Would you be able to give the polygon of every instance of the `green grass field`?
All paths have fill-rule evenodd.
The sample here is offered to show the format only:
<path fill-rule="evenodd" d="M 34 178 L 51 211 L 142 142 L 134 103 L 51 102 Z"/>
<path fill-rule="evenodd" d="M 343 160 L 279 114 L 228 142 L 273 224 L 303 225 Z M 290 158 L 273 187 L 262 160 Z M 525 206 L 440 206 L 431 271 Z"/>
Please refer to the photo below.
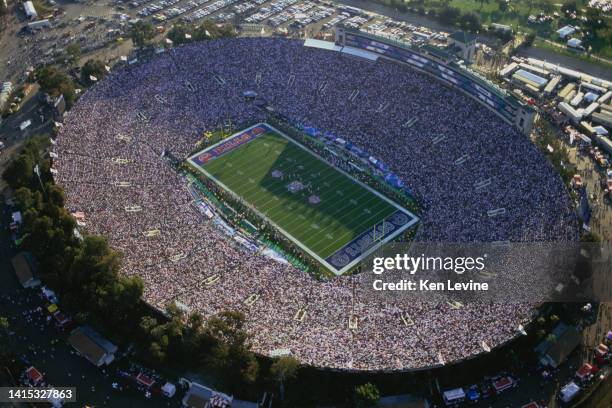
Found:
<path fill-rule="evenodd" d="M 266 217 L 294 241 L 320 258 L 325 259 L 349 243 L 362 233 L 368 230 L 399 210 L 397 206 L 319 158 L 301 146 L 274 132 L 268 132 L 199 166 L 208 176 L 239 197 Z M 292 182 L 298 191 L 291 192 L 289 187 Z M 310 203 L 314 196 L 321 200 L 317 203 Z"/>

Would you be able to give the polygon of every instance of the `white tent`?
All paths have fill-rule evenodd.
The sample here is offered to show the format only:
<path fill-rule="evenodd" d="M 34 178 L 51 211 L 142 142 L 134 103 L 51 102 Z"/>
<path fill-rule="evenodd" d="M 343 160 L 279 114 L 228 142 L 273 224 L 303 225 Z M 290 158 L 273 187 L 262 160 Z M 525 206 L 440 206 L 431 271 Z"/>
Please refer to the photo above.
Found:
<path fill-rule="evenodd" d="M 38 18 L 38 15 L 32 1 L 26 1 L 23 3 L 24 11 L 25 13 L 27 18 L 31 20 L 34 20 Z"/>
<path fill-rule="evenodd" d="M 31 125 L 31 120 L 27 120 L 23 122 L 22 122 L 19 127 L 21 131 L 25 130 L 27 128 Z"/>
<path fill-rule="evenodd" d="M 576 31 L 576 28 L 572 26 L 568 25 L 567 25 L 558 30 L 557 29 L 557 33 L 561 39 L 565 39 L 568 36 L 572 34 Z"/>
<path fill-rule="evenodd" d="M 599 126 L 594 127 L 595 132 L 599 135 L 607 135 L 608 133 L 607 129 L 601 125 Z"/>
<path fill-rule="evenodd" d="M 572 381 L 563 387 L 560 392 L 560 397 L 563 402 L 567 403 L 571 401 L 579 392 L 580 391 L 580 387 Z"/>
<path fill-rule="evenodd" d="M 168 382 L 164 384 L 161 389 L 163 395 L 169 398 L 171 398 L 175 395 L 176 391 L 176 386 L 173 384 Z"/>

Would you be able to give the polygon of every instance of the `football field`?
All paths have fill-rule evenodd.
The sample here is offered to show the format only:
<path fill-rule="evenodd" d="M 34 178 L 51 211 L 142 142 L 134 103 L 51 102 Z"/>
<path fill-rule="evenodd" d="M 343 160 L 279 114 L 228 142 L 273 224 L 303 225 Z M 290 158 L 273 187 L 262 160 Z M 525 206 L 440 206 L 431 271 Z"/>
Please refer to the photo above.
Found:
<path fill-rule="evenodd" d="M 417 221 L 412 214 L 349 175 L 329 164 L 309 150 L 279 132 L 267 124 L 260 124 L 239 133 L 193 156 L 189 162 L 225 189 L 232 193 L 267 219 L 292 241 L 317 259 L 334 272 L 338 273 L 381 241 L 388 239 Z"/>

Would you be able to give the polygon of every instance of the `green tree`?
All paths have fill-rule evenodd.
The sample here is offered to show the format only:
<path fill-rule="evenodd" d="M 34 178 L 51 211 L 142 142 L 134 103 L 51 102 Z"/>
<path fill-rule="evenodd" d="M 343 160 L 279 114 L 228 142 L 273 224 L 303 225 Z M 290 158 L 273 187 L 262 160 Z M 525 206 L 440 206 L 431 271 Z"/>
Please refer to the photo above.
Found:
<path fill-rule="evenodd" d="M 504 13 L 508 11 L 509 7 L 508 2 L 505 0 L 497 0 L 497 5 L 500 12 Z"/>
<path fill-rule="evenodd" d="M 33 176 L 34 162 L 31 157 L 21 154 L 11 161 L 3 173 L 4 180 L 13 188 L 29 185 Z"/>
<path fill-rule="evenodd" d="M 76 97 L 74 83 L 67 74 L 52 67 L 45 67 L 38 70 L 37 73 L 38 82 L 42 90 L 52 96 L 56 96 L 63 95 L 67 104 L 71 106 Z"/>
<path fill-rule="evenodd" d="M 538 6 L 546 13 L 552 13 L 555 9 L 555 2 L 551 0 L 539 0 Z"/>
<path fill-rule="evenodd" d="M 47 176 L 50 165 L 50 161 L 46 154 L 47 149 L 50 143 L 47 135 L 36 135 L 26 141 L 22 150 L 18 155 L 13 158 L 3 173 L 3 177 L 10 187 L 16 190 L 22 187 L 32 187 L 33 185 L 40 186 L 38 179 L 34 179 L 34 166 L 38 164 L 42 175 L 41 180 L 44 182 L 50 181 L 50 176 Z"/>
<path fill-rule="evenodd" d="M 528 7 L 528 13 L 530 13 L 533 8 L 536 4 L 538 0 L 525 0 L 526 3 Z"/>
<path fill-rule="evenodd" d="M 482 9 L 484 5 L 485 4 L 489 4 L 490 2 L 490 0 L 478 0 L 478 1 L 480 5 L 479 10 L 483 10 Z"/>
<path fill-rule="evenodd" d="M 284 402 L 285 390 L 285 385 L 286 381 L 290 379 L 295 377 L 299 368 L 299 362 L 294 357 L 290 356 L 283 356 L 276 359 L 272 364 L 270 368 L 270 373 L 279 383 L 280 399 Z"/>
<path fill-rule="evenodd" d="M 468 31 L 475 32 L 479 31 L 482 27 L 479 15 L 478 14 L 471 12 L 463 14 L 460 18 L 460 26 L 464 29 Z"/>
<path fill-rule="evenodd" d="M 206 19 L 200 25 L 195 27 L 193 31 L 193 39 L 198 41 L 210 39 L 225 38 L 231 38 L 236 36 L 236 33 L 234 27 L 228 24 L 217 26 L 212 20 Z"/>
<path fill-rule="evenodd" d="M 191 39 L 186 38 L 186 34 L 190 34 L 193 30 L 193 26 L 189 25 L 181 24 L 174 24 L 170 29 L 167 34 L 167 38 L 171 40 L 176 45 L 180 44 L 187 43 L 193 40 L 193 36 Z"/>
<path fill-rule="evenodd" d="M 441 21 L 447 24 L 453 25 L 456 24 L 461 14 L 460 10 L 458 8 L 450 6 L 446 6 L 441 9 L 438 16 Z"/>
<path fill-rule="evenodd" d="M 569 0 L 565 2 L 564 2 L 561 8 L 561 9 L 564 13 L 568 15 L 574 13 L 578 10 L 577 2 L 574 0 Z"/>
<path fill-rule="evenodd" d="M 137 21 L 132 27 L 131 31 L 130 36 L 135 46 L 142 47 L 148 44 L 153 39 L 155 35 L 155 31 L 153 26 L 150 22 Z"/>
<path fill-rule="evenodd" d="M 254 354 L 250 349 L 250 339 L 244 328 L 244 316 L 241 312 L 225 311 L 209 319 L 204 326 L 203 335 L 208 339 L 204 343 L 211 344 L 210 351 L 206 352 L 205 363 L 216 369 L 225 385 L 236 390 L 239 386 L 238 379 L 246 383 L 253 383 L 257 378 L 259 366 Z"/>
<path fill-rule="evenodd" d="M 355 404 L 357 408 L 370 408 L 378 406 L 378 403 L 380 399 L 380 393 L 378 389 L 374 384 L 370 383 L 366 383 L 355 388 Z"/>
<path fill-rule="evenodd" d="M 107 72 L 105 65 L 103 61 L 96 59 L 89 59 L 84 65 L 81 70 L 81 81 L 86 84 L 90 84 L 94 81 L 89 77 L 93 76 L 98 80 L 103 79 Z"/>
<path fill-rule="evenodd" d="M 74 64 L 78 61 L 81 56 L 82 52 L 81 47 L 78 43 L 72 43 L 67 46 L 65 51 L 67 59 L 68 59 L 70 63 Z"/>

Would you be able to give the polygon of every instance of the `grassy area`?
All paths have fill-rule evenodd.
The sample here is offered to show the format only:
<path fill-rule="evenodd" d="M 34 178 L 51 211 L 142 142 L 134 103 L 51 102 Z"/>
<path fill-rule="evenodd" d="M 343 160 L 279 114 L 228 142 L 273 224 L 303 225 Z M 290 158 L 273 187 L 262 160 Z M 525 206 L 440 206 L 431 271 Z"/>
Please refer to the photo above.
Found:
<path fill-rule="evenodd" d="M 53 10 L 54 9 L 45 2 L 46 1 L 40 0 L 32 0 L 33 2 L 34 7 L 39 16 L 41 17 L 45 15 L 50 14 Z"/>
<path fill-rule="evenodd" d="M 482 4 L 479 0 L 452 0 L 447 4 L 458 9 L 463 13 L 473 12 L 479 15 L 483 24 L 497 23 L 511 26 L 515 31 L 534 32 L 540 37 L 555 41 L 559 40 L 555 30 L 568 24 L 575 25 L 581 25 L 580 21 L 566 18 L 560 7 L 566 1 L 540 0 L 513 0 L 508 5 L 508 9 L 503 12 L 500 8 L 500 2 L 496 0 L 483 0 Z M 608 38 L 599 38 L 590 43 L 593 53 L 604 58 L 612 59 L 612 41 Z M 541 11 L 550 16 L 556 11 L 560 16 L 547 22 L 534 24 L 528 21 L 529 15 L 538 15 Z M 441 9 L 446 3 L 439 0 L 425 0 L 424 4 L 427 9 Z M 576 1 L 578 11 L 584 9 L 588 3 L 583 0 Z M 608 18 L 608 24 L 612 26 L 612 19 Z M 550 48 L 558 52 L 562 50 L 551 47 Z"/>
<path fill-rule="evenodd" d="M 573 51 L 565 47 L 555 45 L 548 42 L 541 38 L 536 38 L 533 45 L 534 47 L 541 48 L 553 51 L 559 54 L 570 56 L 576 58 L 592 63 L 612 68 L 612 63 L 607 60 L 596 59 L 588 55 L 587 53 L 578 51 Z M 612 54 L 612 50 L 608 51 Z"/>
<path fill-rule="evenodd" d="M 195 163 L 210 177 L 241 198 L 291 236 L 295 242 L 321 258 L 326 259 L 348 244 L 363 233 L 368 231 L 399 211 L 393 204 L 319 158 L 301 146 L 274 132 L 268 131 L 254 139 L 228 150 L 222 145 L 223 154 Z"/>

